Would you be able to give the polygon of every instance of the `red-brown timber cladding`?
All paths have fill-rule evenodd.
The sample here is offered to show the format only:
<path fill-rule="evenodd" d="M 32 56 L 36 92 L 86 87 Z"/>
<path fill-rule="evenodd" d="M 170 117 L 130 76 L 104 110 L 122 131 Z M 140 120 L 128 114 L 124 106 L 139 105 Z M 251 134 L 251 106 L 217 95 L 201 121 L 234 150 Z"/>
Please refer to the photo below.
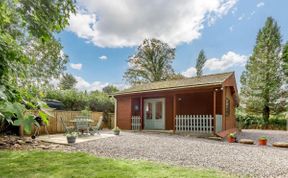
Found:
<path fill-rule="evenodd" d="M 121 129 L 130 130 L 131 128 L 131 98 L 129 97 L 123 96 L 125 97 L 118 97 L 117 100 L 117 122 L 116 120 L 117 126 Z"/>
<path fill-rule="evenodd" d="M 173 117 L 174 113 L 173 104 L 173 96 L 176 95 L 176 114 L 188 114 L 192 115 L 201 114 L 206 114 L 213 115 L 213 90 L 216 88 L 220 89 L 221 86 L 210 86 L 212 87 L 192 88 L 180 89 L 169 91 L 161 91 L 142 93 L 119 96 L 116 96 L 117 100 L 117 126 L 122 129 L 131 129 L 131 115 L 141 115 L 141 111 L 136 112 L 132 109 L 135 104 L 140 105 L 140 98 L 142 97 L 143 101 L 148 98 L 165 98 L 165 109 L 166 107 L 165 116 L 165 129 L 169 130 L 173 130 L 173 123 L 174 119 Z M 221 92 L 217 92 L 216 95 L 216 114 L 222 114 L 222 96 Z"/>
<path fill-rule="evenodd" d="M 230 115 L 229 115 L 225 117 L 226 121 L 226 130 L 233 128 L 237 127 L 236 126 L 236 122 L 235 109 L 234 105 L 235 107 L 235 101 L 231 93 L 231 88 L 229 87 L 227 87 L 226 92 L 226 98 L 230 100 Z"/>
<path fill-rule="evenodd" d="M 237 88 L 232 86 L 236 86 L 235 74 L 234 76 L 234 74 L 232 75 L 224 81 L 223 86 L 225 89 L 225 98 L 228 98 L 230 101 L 230 115 L 226 116 L 225 115 L 225 101 L 223 105 L 224 109 L 225 127 L 222 127 L 226 130 L 233 128 L 236 128 L 236 119 L 235 110 L 236 106 L 235 99 L 235 94 L 238 93 Z"/>

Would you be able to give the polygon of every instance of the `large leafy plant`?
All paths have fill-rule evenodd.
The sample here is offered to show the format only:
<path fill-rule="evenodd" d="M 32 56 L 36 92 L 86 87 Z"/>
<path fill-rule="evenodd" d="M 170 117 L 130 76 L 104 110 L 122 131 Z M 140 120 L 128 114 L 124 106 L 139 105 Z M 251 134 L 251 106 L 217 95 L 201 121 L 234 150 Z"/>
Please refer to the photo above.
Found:
<path fill-rule="evenodd" d="M 42 121 L 46 124 L 48 124 L 48 115 L 50 115 L 49 111 L 48 110 L 48 106 L 44 103 L 40 101 L 36 104 L 31 103 L 27 101 L 27 104 L 22 104 L 18 102 L 11 102 L 7 100 L 7 97 L 4 92 L 0 90 L 0 120 L 1 124 L 0 124 L 2 129 L 5 128 L 5 122 L 6 120 L 7 124 L 11 124 L 17 126 L 23 126 L 23 128 L 26 133 L 30 133 L 32 129 L 33 124 L 39 126 L 39 124 L 35 119 L 35 115 L 37 115 L 41 117 Z M 32 109 L 38 109 L 36 110 L 27 110 L 26 107 L 28 104 L 29 103 L 29 108 Z"/>

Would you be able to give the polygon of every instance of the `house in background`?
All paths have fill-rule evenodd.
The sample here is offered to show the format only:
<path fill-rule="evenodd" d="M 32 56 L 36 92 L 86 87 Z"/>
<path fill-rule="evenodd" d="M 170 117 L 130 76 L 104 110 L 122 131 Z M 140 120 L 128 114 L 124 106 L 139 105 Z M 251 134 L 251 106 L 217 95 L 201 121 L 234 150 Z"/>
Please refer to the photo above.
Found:
<path fill-rule="evenodd" d="M 114 94 L 115 102 L 115 111 L 116 125 L 120 128 L 126 130 L 172 130 L 175 132 L 182 132 L 201 133 L 216 134 L 224 131 L 236 129 L 236 122 L 235 109 L 239 104 L 239 100 L 234 72 L 230 72 L 228 73 L 224 73 L 208 75 L 177 80 L 163 81 L 140 85 L 135 86 L 116 93 Z"/>

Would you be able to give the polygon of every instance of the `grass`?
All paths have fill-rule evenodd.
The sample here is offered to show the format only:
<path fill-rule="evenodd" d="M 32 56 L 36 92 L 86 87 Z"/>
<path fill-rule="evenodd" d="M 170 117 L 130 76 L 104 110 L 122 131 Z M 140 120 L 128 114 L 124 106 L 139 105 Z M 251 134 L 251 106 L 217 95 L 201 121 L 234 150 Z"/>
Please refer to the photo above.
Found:
<path fill-rule="evenodd" d="M 143 161 L 119 160 L 104 158 L 100 158 L 84 153 L 76 152 L 78 153 L 51 152 L 39 151 L 0 151 L 0 178 L 17 177 L 26 178 L 47 177 L 88 177 L 101 177 L 105 178 L 110 177 L 124 178 L 135 177 L 160 177 L 166 178 L 171 177 L 211 177 L 229 177 L 228 175 L 214 170 L 185 168 L 165 165 Z"/>

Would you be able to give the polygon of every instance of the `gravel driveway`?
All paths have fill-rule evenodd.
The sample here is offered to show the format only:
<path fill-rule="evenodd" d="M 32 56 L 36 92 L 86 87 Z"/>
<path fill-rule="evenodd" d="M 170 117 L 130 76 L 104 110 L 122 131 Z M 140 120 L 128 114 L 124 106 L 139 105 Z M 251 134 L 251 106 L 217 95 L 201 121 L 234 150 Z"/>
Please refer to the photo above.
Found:
<path fill-rule="evenodd" d="M 151 133 L 140 133 L 122 132 L 120 136 L 83 143 L 75 145 L 77 149 L 91 153 L 100 156 L 116 158 L 138 159 L 154 161 L 167 163 L 177 165 L 196 167 L 215 168 L 227 172 L 240 175 L 247 175 L 259 177 L 288 177 L 288 149 L 280 148 L 275 148 L 270 146 L 262 147 L 255 145 L 244 145 L 236 143 L 230 144 L 225 142 L 175 135 Z M 243 130 L 241 137 L 247 136 L 252 137 L 257 139 L 257 131 L 251 132 Z M 287 142 L 288 134 L 284 132 L 281 132 L 281 137 Z M 276 139 L 277 135 L 272 138 Z M 261 137 L 264 133 L 260 133 Z"/>

